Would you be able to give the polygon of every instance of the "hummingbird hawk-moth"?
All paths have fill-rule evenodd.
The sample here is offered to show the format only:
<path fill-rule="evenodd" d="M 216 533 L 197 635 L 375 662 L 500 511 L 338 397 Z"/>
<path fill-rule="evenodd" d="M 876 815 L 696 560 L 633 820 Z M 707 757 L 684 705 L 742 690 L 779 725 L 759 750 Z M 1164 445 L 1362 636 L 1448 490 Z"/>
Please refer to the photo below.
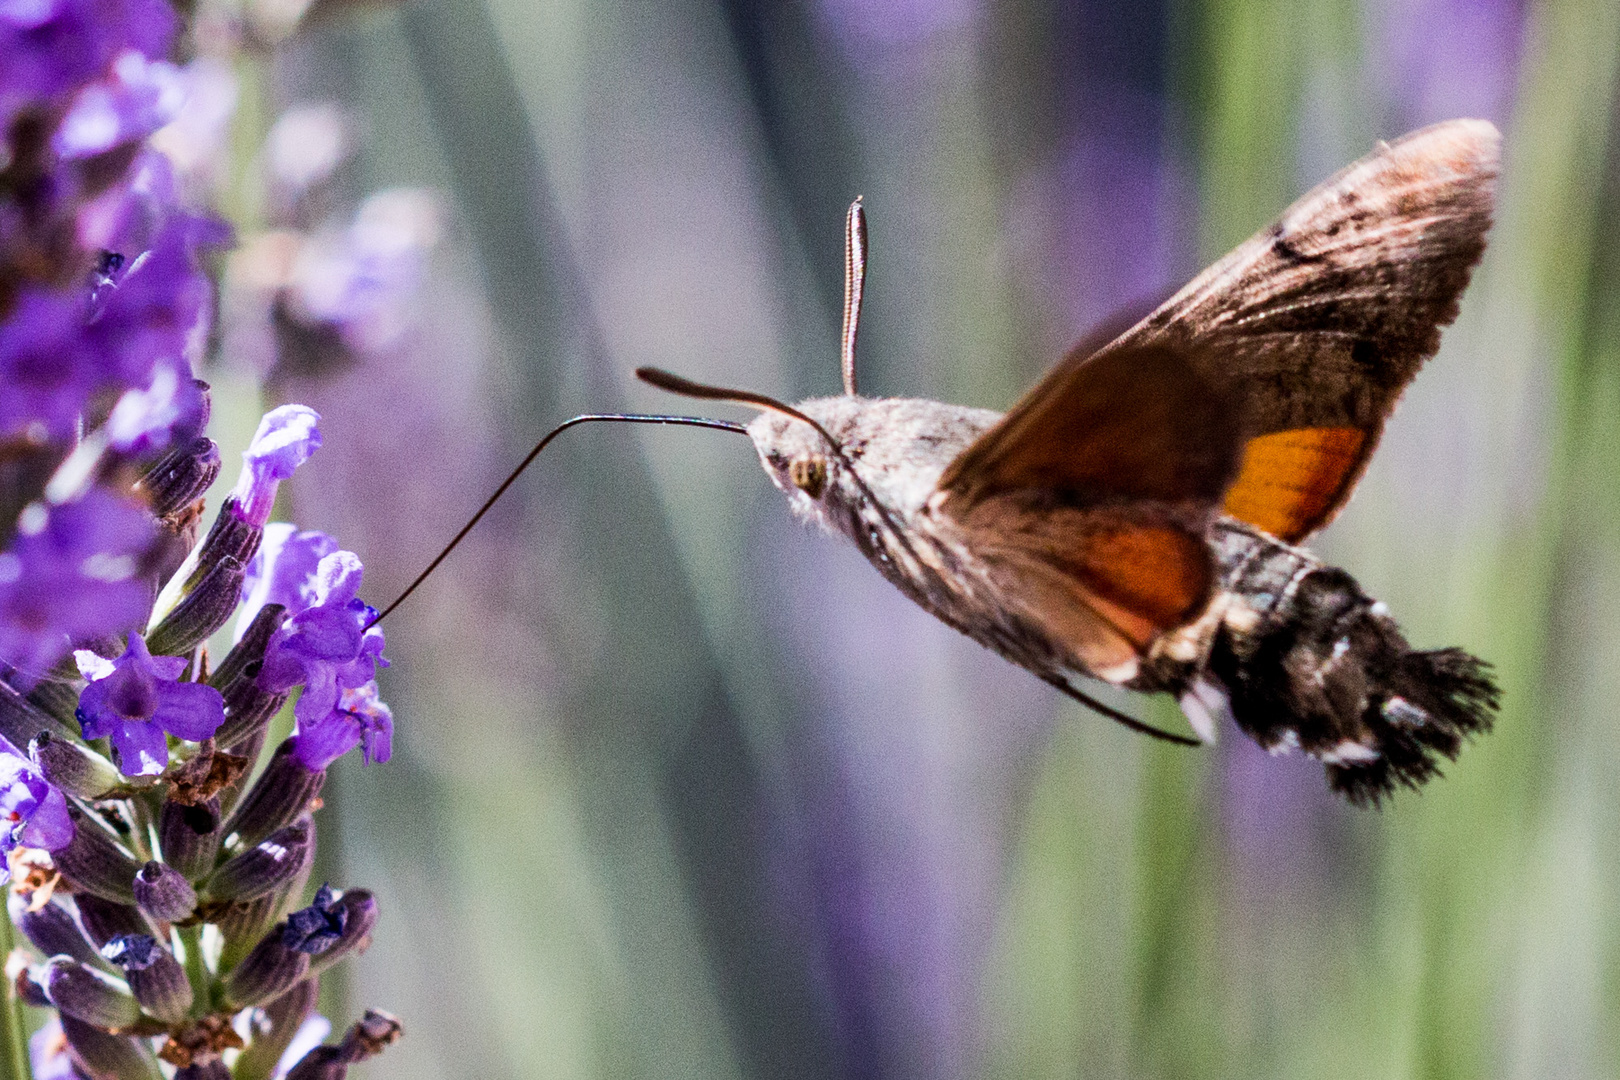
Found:
<path fill-rule="evenodd" d="M 546 435 L 418 578 L 373 621 L 387 617 L 444 559 L 554 437 L 591 420 L 691 425 L 746 433 L 795 514 L 853 542 L 885 578 L 936 617 L 1079 700 L 1138 731 L 1194 746 L 1199 740 L 1155 729 L 1088 696 L 1078 679 L 1174 695 L 1199 738 L 1210 742 L 1223 716 L 1273 754 L 1298 749 L 1324 763 L 1330 786 L 1356 804 L 1375 804 L 1401 785 L 1417 788 L 1491 720 L 1499 698 L 1487 664 L 1460 649 L 1416 650 L 1351 576 L 1295 546 L 1328 523 L 1349 499 L 1402 392 L 1452 321 L 1491 222 L 1500 136 L 1486 121 L 1453 119 L 1385 144 L 1323 183 L 1125 332 L 1095 348 L 1079 345 L 1006 414 L 926 400 L 858 396 L 854 355 L 867 260 L 864 212 L 858 199 L 847 216 L 842 395 L 787 405 L 758 393 L 709 387 L 646 367 L 637 376 L 672 392 L 760 408 L 751 425 L 679 415 L 591 414 L 573 418 Z"/>
<path fill-rule="evenodd" d="M 704 387 L 651 368 L 637 374 L 667 390 L 761 407 L 748 429 L 765 469 L 797 515 L 853 542 L 887 580 L 940 619 L 1061 689 L 1088 701 L 1075 680 L 1093 678 L 1134 690 L 1175 694 L 1195 732 L 1208 741 L 1222 715 L 1274 754 L 1298 749 L 1324 763 L 1331 788 L 1358 804 L 1376 803 L 1399 785 L 1417 787 L 1472 734 L 1488 728 L 1499 696 L 1485 663 L 1459 649 L 1414 650 L 1389 615 L 1344 571 L 1324 565 L 1297 544 L 1328 523 L 1349 499 L 1401 393 L 1458 313 L 1458 299 L 1484 249 L 1499 161 L 1499 134 L 1487 121 L 1454 119 L 1385 144 L 1318 187 L 1128 330 L 1096 349 L 1076 348 L 1006 414 L 920 399 L 872 399 L 856 394 L 854 350 L 865 265 L 864 215 L 858 200 L 847 219 L 844 395 L 785 405 L 755 394 Z"/>

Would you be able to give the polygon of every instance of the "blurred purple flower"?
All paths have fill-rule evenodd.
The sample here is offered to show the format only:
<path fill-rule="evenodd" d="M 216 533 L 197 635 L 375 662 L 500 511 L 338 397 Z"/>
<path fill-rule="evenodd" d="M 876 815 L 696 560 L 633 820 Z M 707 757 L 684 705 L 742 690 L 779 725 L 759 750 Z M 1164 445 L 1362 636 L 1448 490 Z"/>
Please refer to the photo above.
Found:
<path fill-rule="evenodd" d="M 120 768 L 127 776 L 154 775 L 163 771 L 169 759 L 165 733 L 197 743 L 212 736 L 224 719 L 222 694 L 206 684 L 176 681 L 189 662 L 183 657 L 151 655 L 141 634 L 131 634 L 124 654 L 111 662 L 86 649 L 75 654 L 82 675 L 91 680 L 82 693 L 76 714 L 86 739 L 109 737 L 118 755 Z"/>
<path fill-rule="evenodd" d="M 356 143 L 352 123 L 341 109 L 331 103 L 317 103 L 290 108 L 278 119 L 266 138 L 265 147 L 266 168 L 276 199 L 288 207 L 294 206 L 314 188 L 325 182 L 354 151 Z"/>
<path fill-rule="evenodd" d="M 221 222 L 179 213 L 166 223 L 150 248 L 134 257 L 93 315 L 87 334 L 91 343 L 123 386 L 138 388 L 149 386 L 156 367 L 166 363 L 183 372 L 182 385 L 190 386 L 189 356 L 203 345 L 211 306 L 212 288 L 208 278 L 196 266 L 195 255 L 199 248 L 222 243 L 229 234 Z"/>
<path fill-rule="evenodd" d="M 103 75 L 115 57 L 129 49 L 155 60 L 165 56 L 178 27 L 178 18 L 165 0 L 0 0 L 0 54 L 6 61 L 0 68 L 0 129 L 8 125 L 17 111 L 31 101 L 54 98 Z"/>
<path fill-rule="evenodd" d="M 36 503 L 23 510 L 11 549 L 0 552 L 0 663 L 9 663 L 25 675 L 39 675 L 69 651 L 72 642 L 126 630 L 144 622 L 153 601 L 147 585 L 136 576 L 138 565 L 155 538 L 155 522 L 142 508 L 96 488 L 74 502 L 51 507 Z"/>
<path fill-rule="evenodd" d="M 176 173 L 199 204 L 208 202 L 215 187 L 224 180 L 229 168 L 230 123 L 235 113 L 239 96 L 239 87 L 233 67 L 226 59 L 216 56 L 200 56 L 184 67 L 181 75 L 185 88 L 185 100 L 174 120 L 154 135 L 150 144 L 172 162 Z"/>
<path fill-rule="evenodd" d="M 8 853 L 15 847 L 22 846 L 54 851 L 64 847 L 72 840 L 74 829 L 63 792 L 47 782 L 37 766 L 9 745 L 0 746 L 0 831 L 0 852 Z M 10 873 L 0 868 L 0 882 Z"/>
<path fill-rule="evenodd" d="M 0 437 L 21 433 L 61 441 L 73 437 L 78 420 L 90 397 L 109 381 L 109 373 L 84 347 L 85 314 L 82 298 L 38 288 L 23 291 L 11 315 L 0 328 Z"/>
<path fill-rule="evenodd" d="M 248 449 L 243 454 L 244 468 L 232 493 L 240 517 L 252 524 L 262 527 L 268 520 L 280 482 L 286 479 L 321 446 L 321 435 L 317 425 L 320 415 L 306 406 L 290 404 L 281 406 L 265 414 Z"/>
<path fill-rule="evenodd" d="M 301 683 L 306 687 L 294 710 L 301 727 L 327 721 L 339 704 L 340 691 L 362 687 L 373 679 L 384 648 L 384 635 L 380 628 L 366 626 L 376 611 L 357 597 L 363 572 L 360 560 L 352 552 L 338 551 L 323 557 L 317 567 L 314 605 L 286 620 L 269 642 L 259 680 L 260 687 L 271 692 L 284 692 Z"/>
<path fill-rule="evenodd" d="M 171 162 L 165 154 L 143 147 L 132 163 L 125 178 L 79 208 L 76 221 L 79 244 L 86 250 L 114 252 L 131 257 L 155 245 L 167 223 L 178 213 L 179 203 Z M 124 258 L 124 266 L 128 265 L 130 258 Z M 116 274 L 114 283 L 122 277 Z"/>
<path fill-rule="evenodd" d="M 243 585 L 243 605 L 239 610 L 236 628 L 236 640 L 240 638 L 265 604 L 276 603 L 286 607 L 286 617 L 292 617 L 306 610 L 316 602 L 316 572 L 321 559 L 338 550 L 338 542 L 327 534 L 317 531 L 298 531 L 294 524 L 279 522 L 266 525 L 258 551 L 249 565 Z"/>
<path fill-rule="evenodd" d="M 425 272 L 428 252 L 437 241 L 441 212 L 435 196 L 415 189 L 395 189 L 375 193 L 362 204 L 352 224 L 341 232 L 317 234 L 304 242 L 292 267 L 288 307 L 296 320 L 307 325 L 326 324 L 337 328 L 350 348 L 374 351 L 391 345 L 404 333 L 412 318 L 410 305 Z"/>
<path fill-rule="evenodd" d="M 135 49 L 122 52 L 114 62 L 111 78 L 90 84 L 79 91 L 53 137 L 53 148 L 64 161 L 89 157 L 147 137 L 178 115 L 187 93 L 180 69 L 163 60 L 150 61 Z"/>
<path fill-rule="evenodd" d="M 87 1080 L 73 1063 L 59 1019 L 53 1016 L 31 1036 L 29 1042 L 29 1052 L 32 1080 Z"/>
<path fill-rule="evenodd" d="M 109 445 L 122 454 L 139 457 L 167 445 L 175 427 L 195 427 L 202 400 L 188 369 L 183 376 L 175 366 L 163 366 L 155 372 L 148 388 L 127 390 L 118 400 L 106 423 Z"/>

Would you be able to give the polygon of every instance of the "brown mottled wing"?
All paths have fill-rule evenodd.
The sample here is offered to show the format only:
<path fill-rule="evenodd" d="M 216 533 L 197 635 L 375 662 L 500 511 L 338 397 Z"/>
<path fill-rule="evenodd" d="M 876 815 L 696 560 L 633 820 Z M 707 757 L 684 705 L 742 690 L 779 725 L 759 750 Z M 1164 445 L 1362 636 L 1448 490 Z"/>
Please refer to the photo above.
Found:
<path fill-rule="evenodd" d="M 949 464 L 939 483 L 939 508 L 961 526 L 976 553 L 996 575 L 1004 595 L 1066 645 L 1083 665 L 1099 674 L 1129 663 L 1160 633 L 1190 621 L 1206 604 L 1214 583 L 1214 564 L 1203 532 L 1235 475 L 1244 436 L 1220 390 L 1208 384 L 1183 348 L 1158 344 L 1118 348 L 1093 359 L 1074 352 L 995 425 Z"/>
<path fill-rule="evenodd" d="M 1381 434 L 1384 421 L 1419 366 L 1438 349 L 1441 328 L 1456 318 L 1459 297 L 1484 249 L 1492 211 L 1500 138 L 1494 126 L 1481 120 L 1452 120 L 1409 134 L 1350 166 L 1294 204 L 1273 224 L 1223 258 L 1097 356 L 1160 342 L 1187 347 L 1203 378 L 1237 402 L 1251 436 L 1242 468 L 1226 499 L 1226 511 L 1286 541 L 1297 541 L 1328 522 L 1347 500 Z"/>

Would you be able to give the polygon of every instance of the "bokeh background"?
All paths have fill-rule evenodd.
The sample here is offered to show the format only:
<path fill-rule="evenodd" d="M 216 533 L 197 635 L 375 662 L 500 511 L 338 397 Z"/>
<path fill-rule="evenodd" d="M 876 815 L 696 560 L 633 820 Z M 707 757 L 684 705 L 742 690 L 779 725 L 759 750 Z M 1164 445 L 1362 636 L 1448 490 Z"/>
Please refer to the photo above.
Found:
<path fill-rule="evenodd" d="M 630 380 L 641 363 L 790 398 L 836 392 L 842 211 L 864 194 L 874 243 L 861 357 L 864 390 L 1003 408 L 1080 334 L 1121 308 L 1177 285 L 1376 141 L 1450 116 L 1488 117 L 1506 136 L 1498 222 L 1458 323 L 1405 399 L 1353 504 L 1314 545 L 1388 603 L 1419 645 L 1462 645 L 1495 663 L 1507 697 L 1498 728 L 1425 790 L 1372 813 L 1337 803 L 1310 762 L 1266 757 L 1229 728 L 1215 749 L 1162 747 L 1088 713 L 909 606 L 847 547 L 793 525 L 743 439 L 695 430 L 588 427 L 564 436 L 427 587 L 387 623 L 399 737 L 389 765 L 343 764 L 327 788 L 332 880 L 376 889 L 385 914 L 371 950 L 332 993 L 401 1014 L 409 1037 L 365 1074 L 377 1077 L 1599 1077 L 1620 1073 L 1620 165 L 1620 7 L 1611 0 L 414 0 L 306 24 L 272 52 L 236 62 L 237 120 L 225 186 L 248 253 L 264 254 L 262 229 L 350 220 L 365 197 L 401 187 L 372 219 L 413 255 L 410 296 L 372 332 L 337 343 L 254 308 L 252 257 L 228 274 L 225 347 L 213 371 L 220 442 L 240 447 L 263 400 L 304 400 L 325 414 L 326 447 L 291 485 L 289 515 L 360 552 L 373 604 L 397 594 L 538 435 L 576 411 L 686 408 Z M 262 177 L 308 167 L 323 192 L 289 210 Z M 1179 723 L 1168 702 L 1128 702 L 1161 723 Z"/>

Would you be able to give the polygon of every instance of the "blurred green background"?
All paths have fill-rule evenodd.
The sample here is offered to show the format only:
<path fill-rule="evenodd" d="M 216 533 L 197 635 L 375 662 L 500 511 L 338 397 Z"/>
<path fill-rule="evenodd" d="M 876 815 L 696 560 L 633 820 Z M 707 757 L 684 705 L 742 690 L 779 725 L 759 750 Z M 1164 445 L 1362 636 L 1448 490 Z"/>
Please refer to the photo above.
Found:
<path fill-rule="evenodd" d="M 358 122 L 364 148 L 343 179 L 351 196 L 402 183 L 442 191 L 449 222 L 406 340 L 336 370 L 281 374 L 269 392 L 322 410 L 327 446 L 291 486 L 294 517 L 362 554 L 372 603 L 393 597 L 542 431 L 577 411 L 686 408 L 630 380 L 641 363 L 791 398 L 836 391 L 842 208 L 864 194 L 873 227 L 862 389 L 1003 408 L 1091 324 L 1184 280 L 1374 142 L 1453 115 L 1491 118 L 1506 135 L 1498 221 L 1459 321 L 1402 403 L 1356 500 L 1313 546 L 1357 575 L 1422 646 L 1462 645 L 1495 663 L 1506 697 L 1498 728 L 1425 790 L 1372 813 L 1337 804 L 1311 762 L 1268 758 L 1229 728 L 1216 749 L 1161 747 L 1090 714 L 915 610 L 847 548 L 792 524 L 744 441 L 706 431 L 593 427 L 568 434 L 388 629 L 399 749 L 386 767 L 340 766 L 329 789 L 333 881 L 376 889 L 385 916 L 345 993 L 403 1016 L 409 1036 L 368 1074 L 392 1077 L 1603 1077 L 1620 1068 L 1620 114 L 1615 105 L 1620 9 L 1612 0 L 1144 0 L 664 0 L 413 0 L 302 33 L 246 76 L 245 109 L 339 101 Z M 222 420 L 251 414 L 250 393 L 219 371 Z M 1164 724 L 1180 723 L 1168 702 L 1129 702 Z"/>

